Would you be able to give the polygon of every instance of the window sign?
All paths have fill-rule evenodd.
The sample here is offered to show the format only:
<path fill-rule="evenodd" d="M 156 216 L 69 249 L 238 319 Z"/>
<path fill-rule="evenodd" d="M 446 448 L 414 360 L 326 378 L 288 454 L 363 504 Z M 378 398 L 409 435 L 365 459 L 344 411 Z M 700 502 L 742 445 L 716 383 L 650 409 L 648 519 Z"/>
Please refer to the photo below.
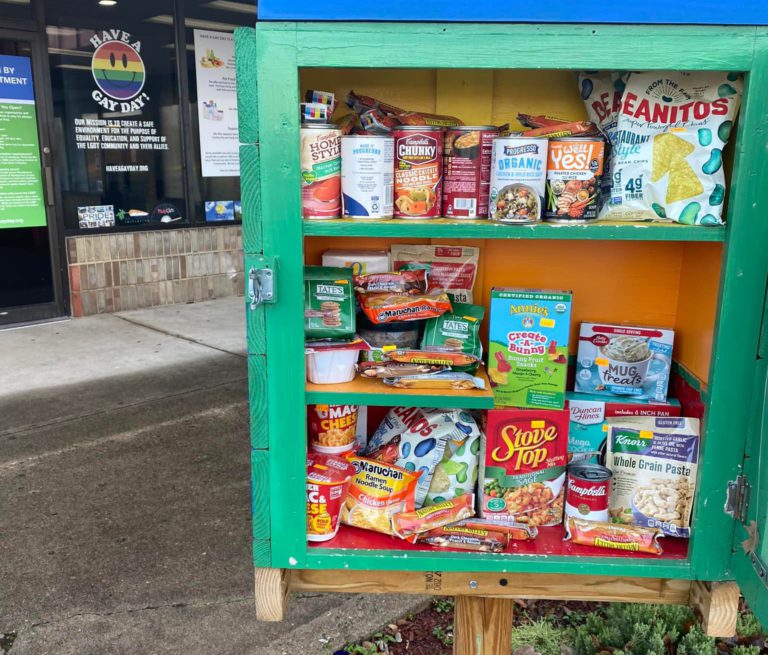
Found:
<path fill-rule="evenodd" d="M 239 176 L 239 147 L 234 44 L 234 36 L 230 33 L 194 29 L 194 44 L 201 164 L 203 177 Z M 229 218 L 217 220 L 232 220 L 233 212 L 227 212 Z M 208 213 L 206 208 L 206 217 L 208 221 Z"/>
<path fill-rule="evenodd" d="M 46 226 L 46 214 L 42 182 L 31 61 L 28 57 L 0 55 L 0 228 L 17 228 Z"/>

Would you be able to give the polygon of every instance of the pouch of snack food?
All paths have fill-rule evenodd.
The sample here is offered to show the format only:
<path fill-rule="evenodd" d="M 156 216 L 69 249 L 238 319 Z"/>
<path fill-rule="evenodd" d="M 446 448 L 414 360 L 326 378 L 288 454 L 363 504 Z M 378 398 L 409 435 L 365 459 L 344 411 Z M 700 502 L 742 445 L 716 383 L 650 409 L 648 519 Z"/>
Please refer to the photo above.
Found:
<path fill-rule="evenodd" d="M 391 272 L 354 275 L 354 285 L 356 293 L 382 293 L 405 294 L 413 295 L 427 292 L 429 287 L 428 280 L 428 271 L 424 269 L 412 271 L 395 271 Z"/>
<path fill-rule="evenodd" d="M 538 536 L 538 528 L 534 526 L 513 522 L 506 523 L 500 522 L 492 522 L 485 519 L 471 518 L 460 521 L 457 525 L 467 528 L 490 530 L 507 534 L 510 540 L 517 540 L 524 541 L 534 539 Z"/>
<path fill-rule="evenodd" d="M 611 143 L 609 174 L 603 177 L 611 184 L 610 193 L 600 213 L 600 218 L 620 220 L 671 220 L 685 224 L 717 225 L 722 223 L 722 209 L 725 196 L 725 180 L 723 168 L 723 151 L 730 137 L 739 107 L 743 84 L 742 74 L 722 71 L 650 71 L 629 73 L 595 72 L 581 73 L 578 78 L 589 118 L 598 125 Z"/>
<path fill-rule="evenodd" d="M 358 372 L 361 376 L 371 378 L 386 378 L 432 374 L 438 373 L 444 371 L 447 367 L 439 365 L 418 364 L 412 363 L 385 361 L 380 362 L 374 361 L 364 361 L 357 364 Z"/>
<path fill-rule="evenodd" d="M 565 540 L 571 540 L 574 544 L 660 555 L 663 551 L 657 540 L 664 534 L 659 529 L 590 521 L 569 516 L 566 521 L 566 533 Z"/>
<path fill-rule="evenodd" d="M 389 386 L 405 389 L 429 389 L 438 390 L 442 389 L 459 391 L 464 390 L 485 390 L 485 383 L 482 378 L 474 377 L 467 373 L 445 371 L 440 373 L 392 378 L 385 378 L 383 383 Z"/>
<path fill-rule="evenodd" d="M 451 310 L 451 303 L 446 293 L 438 288 L 426 293 L 411 295 L 404 293 L 368 293 L 359 295 L 361 309 L 370 321 L 376 324 L 432 318 Z"/>
<path fill-rule="evenodd" d="M 429 267 L 430 275 L 430 284 L 437 288 L 444 289 L 454 302 L 473 303 L 473 288 L 477 273 L 480 249 L 476 247 L 429 244 L 416 245 L 410 244 L 393 244 L 391 248 L 392 264 L 394 270 L 413 269 L 420 267 Z"/>
<path fill-rule="evenodd" d="M 355 302 L 354 298 L 352 269 L 315 266 L 305 266 L 304 271 L 304 324 L 306 337 L 320 339 L 350 337 L 355 334 Z"/>
<path fill-rule="evenodd" d="M 397 349 L 386 352 L 387 357 L 394 362 L 448 366 L 454 369 L 462 367 L 477 367 L 481 361 L 479 357 L 468 353 L 458 352 L 451 348 L 443 346 L 439 347 L 436 346 L 429 349 L 422 350 L 402 349 Z"/>
<path fill-rule="evenodd" d="M 460 303 L 453 303 L 452 311 L 427 321 L 425 327 L 421 342 L 421 349 L 429 350 L 435 347 L 473 355 L 478 358 L 482 357 L 483 349 L 479 334 L 480 326 L 486 310 L 483 306 Z M 477 367 L 479 361 L 475 364 L 469 364 L 465 366 L 452 366 L 454 371 L 474 371 Z"/>
<path fill-rule="evenodd" d="M 470 527 L 459 525 L 447 525 L 416 536 L 416 543 L 425 543 L 437 547 L 497 553 L 502 552 L 508 546 L 509 536 L 503 532 L 492 529 Z"/>
<path fill-rule="evenodd" d="M 392 518 L 393 531 L 399 537 L 413 541 L 413 536 L 474 516 L 474 494 L 464 494 L 453 499 L 409 512 L 395 514 Z"/>
<path fill-rule="evenodd" d="M 341 522 L 347 525 L 371 530 L 392 535 L 392 515 L 401 512 L 408 512 L 414 510 L 414 491 L 421 472 L 409 471 L 400 467 L 353 455 L 349 460 L 354 467 L 356 472 L 352 478 L 346 500 L 341 509 Z"/>

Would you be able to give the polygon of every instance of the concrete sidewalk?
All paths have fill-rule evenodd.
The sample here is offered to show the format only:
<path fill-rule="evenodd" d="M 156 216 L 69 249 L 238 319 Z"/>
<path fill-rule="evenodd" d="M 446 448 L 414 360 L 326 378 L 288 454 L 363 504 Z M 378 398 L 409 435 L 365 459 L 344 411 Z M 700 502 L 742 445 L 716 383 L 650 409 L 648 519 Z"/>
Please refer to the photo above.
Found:
<path fill-rule="evenodd" d="M 157 308 L 0 331 L 0 581 L 0 633 L 16 633 L 10 655 L 146 653 L 277 655 L 325 655 L 347 640 L 362 638 L 423 602 L 417 597 L 314 594 L 292 597 L 288 619 L 279 625 L 254 621 L 250 548 L 248 420 L 243 298 L 229 298 L 205 303 Z"/>

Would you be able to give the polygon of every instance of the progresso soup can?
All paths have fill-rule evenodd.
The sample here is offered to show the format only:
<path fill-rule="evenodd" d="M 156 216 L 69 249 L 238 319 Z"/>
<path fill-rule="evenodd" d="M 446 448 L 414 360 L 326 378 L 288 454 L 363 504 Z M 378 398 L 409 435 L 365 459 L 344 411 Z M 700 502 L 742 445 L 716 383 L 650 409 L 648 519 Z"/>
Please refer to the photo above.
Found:
<path fill-rule="evenodd" d="M 474 219 L 480 217 L 487 218 L 492 147 L 493 141 L 499 134 L 498 128 L 491 126 L 459 126 L 446 129 L 444 141 L 444 170 L 442 215 L 445 217 Z"/>
<path fill-rule="evenodd" d="M 334 124 L 319 123 L 315 124 L 302 124 L 300 131 L 300 154 L 302 198 L 302 217 L 309 219 L 324 219 L 339 218 L 341 209 L 340 191 L 341 181 L 341 130 Z"/>
<path fill-rule="evenodd" d="M 541 221 L 543 214 L 548 143 L 547 138 L 515 137 L 499 137 L 493 140 L 489 201 L 489 219 L 508 224 L 520 224 L 535 223 Z"/>
<path fill-rule="evenodd" d="M 601 138 L 577 137 L 550 139 L 548 154 L 547 175 L 547 198 L 545 216 L 546 221 L 565 223 L 582 223 L 595 220 L 599 210 L 597 200 L 604 163 L 605 143 Z"/>
<path fill-rule="evenodd" d="M 397 218 L 419 219 L 432 218 L 439 216 L 441 208 L 443 149 L 442 129 L 438 127 L 424 126 L 399 126 L 391 131 L 394 140 L 395 152 L 394 191 L 395 189 L 394 214 Z"/>
<path fill-rule="evenodd" d="M 393 137 L 368 135 L 350 135 L 341 137 L 341 184 L 343 211 L 345 217 L 373 219 L 388 219 L 393 217 L 394 141 Z"/>

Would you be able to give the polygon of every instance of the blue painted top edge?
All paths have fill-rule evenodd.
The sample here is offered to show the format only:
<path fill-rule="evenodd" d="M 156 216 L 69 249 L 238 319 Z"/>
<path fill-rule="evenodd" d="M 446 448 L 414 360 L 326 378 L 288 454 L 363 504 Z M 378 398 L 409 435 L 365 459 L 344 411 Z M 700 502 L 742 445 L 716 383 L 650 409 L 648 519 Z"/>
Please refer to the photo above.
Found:
<path fill-rule="evenodd" d="M 407 6 L 398 3 L 376 2 L 353 2 L 340 7 L 337 3 L 321 3 L 309 0 L 258 0 L 258 20 L 315 21 L 383 21 L 406 22 L 473 22 L 580 23 L 680 24 L 697 25 L 744 25 L 753 26 L 768 25 L 768 3 L 763 0 L 746 0 L 725 2 L 721 0 L 646 0 L 632 5 L 631 11 L 627 2 L 608 2 L 591 4 L 565 3 L 560 0 L 540 0 L 523 4 L 520 0 L 504 4 L 502 10 L 496 0 L 473 0 L 469 8 L 461 2 L 453 3 L 442 0 L 420 0 Z"/>

